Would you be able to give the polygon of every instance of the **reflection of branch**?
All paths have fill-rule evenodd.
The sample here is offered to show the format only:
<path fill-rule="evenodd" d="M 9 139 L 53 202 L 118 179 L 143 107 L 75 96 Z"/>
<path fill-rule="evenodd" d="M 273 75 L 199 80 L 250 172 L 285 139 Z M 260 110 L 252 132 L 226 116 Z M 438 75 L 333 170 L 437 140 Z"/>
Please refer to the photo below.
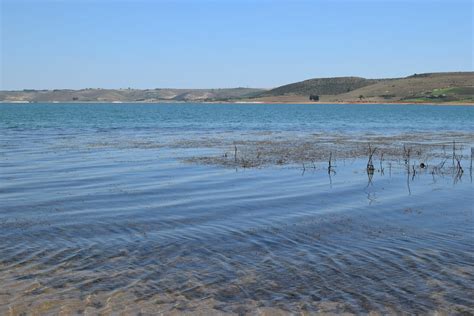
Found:
<path fill-rule="evenodd" d="M 455 152 L 456 148 L 455 145 L 455 141 L 453 141 L 453 146 L 452 150 L 453 148 L 452 157 L 452 165 L 454 169 L 455 163 Z"/>
<path fill-rule="evenodd" d="M 371 185 L 373 185 L 372 181 L 374 174 L 374 172 L 371 172 L 367 169 L 368 182 L 366 188 L 367 188 Z"/>
<path fill-rule="evenodd" d="M 411 195 L 410 180 L 409 181 L 410 176 L 409 167 L 407 169 L 407 186 L 409 194 L 410 195 Z"/>
<path fill-rule="evenodd" d="M 336 174 L 336 170 L 335 172 L 334 167 L 332 164 L 332 152 L 330 152 L 330 154 L 328 164 L 328 173 L 329 175 L 332 171 L 335 175 Z"/>
<path fill-rule="evenodd" d="M 369 187 L 373 186 L 373 182 L 372 182 L 374 174 L 374 172 L 369 169 L 367 169 L 368 182 L 366 187 L 364 191 L 367 193 L 367 198 L 369 201 L 369 205 L 371 205 L 376 198 L 375 197 L 375 192 L 369 192 L 368 189 Z"/>
<path fill-rule="evenodd" d="M 462 156 L 457 156 L 455 157 L 456 161 L 456 169 L 458 174 L 461 173 L 461 175 L 464 171 L 460 163 L 460 162 L 462 158 Z"/>
<path fill-rule="evenodd" d="M 329 173 L 332 167 L 331 162 L 332 156 L 332 152 L 330 152 L 330 154 L 328 164 L 328 171 Z"/>
<path fill-rule="evenodd" d="M 384 175 L 383 160 L 384 153 L 382 151 L 380 159 L 380 171 L 382 175 Z"/>
<path fill-rule="evenodd" d="M 460 162 L 462 158 L 462 156 L 454 156 L 454 157 L 456 161 L 456 173 L 454 178 L 454 182 L 455 184 L 459 181 L 461 180 L 464 170 L 463 169 Z"/>
<path fill-rule="evenodd" d="M 433 180 L 433 184 L 437 183 L 435 176 L 435 175 L 434 171 L 431 172 Z"/>
<path fill-rule="evenodd" d="M 369 201 L 369 205 L 371 205 L 376 199 L 376 197 L 375 192 L 369 193 L 371 192 L 367 192 L 367 198 Z"/>
<path fill-rule="evenodd" d="M 470 179 L 472 184 L 472 173 L 473 165 L 472 167 L 473 163 L 472 163 L 473 161 L 474 149 L 472 146 L 471 148 L 471 152 L 470 167 Z"/>
<path fill-rule="evenodd" d="M 328 174 L 330 182 L 330 187 L 332 190 L 332 180 L 331 173 L 332 172 L 328 171 Z"/>
<path fill-rule="evenodd" d="M 376 148 L 373 149 L 373 151 L 369 142 L 369 156 L 367 164 L 367 172 L 369 172 L 373 173 L 375 170 L 374 166 L 373 165 L 373 156 L 376 150 Z"/>

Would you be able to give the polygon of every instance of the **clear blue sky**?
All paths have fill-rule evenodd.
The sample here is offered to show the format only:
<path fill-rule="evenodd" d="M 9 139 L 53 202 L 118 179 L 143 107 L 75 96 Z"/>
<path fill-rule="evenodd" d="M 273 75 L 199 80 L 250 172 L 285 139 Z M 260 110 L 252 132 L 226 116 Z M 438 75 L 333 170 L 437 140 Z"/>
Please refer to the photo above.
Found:
<path fill-rule="evenodd" d="M 145 88 L 168 87 L 184 88 L 237 87 L 272 87 L 309 78 L 353 75 L 373 78 L 403 76 L 415 73 L 429 72 L 473 70 L 473 2 L 460 0 L 432 1 L 427 0 L 397 1 L 322 1 L 206 0 L 144 1 L 80 0 L 47 1 L 1 0 L 1 75 L 0 90 L 32 88 L 37 89 L 98 87 L 107 88 Z"/>

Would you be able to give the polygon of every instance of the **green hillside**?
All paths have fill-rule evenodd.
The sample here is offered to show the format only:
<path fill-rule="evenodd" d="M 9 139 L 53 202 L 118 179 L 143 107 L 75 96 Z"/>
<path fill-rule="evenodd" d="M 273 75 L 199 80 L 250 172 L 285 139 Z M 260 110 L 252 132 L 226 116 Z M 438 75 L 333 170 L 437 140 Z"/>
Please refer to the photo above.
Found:
<path fill-rule="evenodd" d="M 286 85 L 262 92 L 252 100 L 264 102 L 296 102 L 309 101 L 309 95 L 319 95 L 319 102 L 428 102 L 433 103 L 456 102 L 474 103 L 474 72 L 447 72 L 445 73 L 433 73 L 417 74 L 403 78 L 381 79 L 368 79 L 356 77 L 345 77 L 312 79 Z"/>
<path fill-rule="evenodd" d="M 318 95 L 335 95 L 352 91 L 359 88 L 374 84 L 380 81 L 376 79 L 368 79 L 357 77 L 336 77 L 332 78 L 321 78 L 311 79 L 278 87 L 262 93 L 259 95 L 263 97 L 266 96 L 299 95 L 309 95 L 313 94 Z"/>

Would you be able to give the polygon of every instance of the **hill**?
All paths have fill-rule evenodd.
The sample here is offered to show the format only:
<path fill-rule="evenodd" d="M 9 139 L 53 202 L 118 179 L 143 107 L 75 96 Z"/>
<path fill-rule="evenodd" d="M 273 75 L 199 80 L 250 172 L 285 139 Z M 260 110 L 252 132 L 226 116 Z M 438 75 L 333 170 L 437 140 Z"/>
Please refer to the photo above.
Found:
<path fill-rule="evenodd" d="M 381 81 L 372 85 L 366 86 L 353 91 L 332 97 L 328 97 L 328 100 L 336 101 L 341 100 L 345 101 L 350 100 L 357 100 L 361 95 L 363 100 L 376 102 L 377 101 L 393 101 L 416 102 L 451 102 L 455 101 L 466 102 L 474 102 L 474 72 L 459 72 L 457 73 L 431 73 L 409 76 L 404 78 L 387 81 Z"/>
<path fill-rule="evenodd" d="M 288 103 L 309 102 L 309 95 L 319 95 L 319 102 L 419 102 L 442 103 L 453 102 L 474 103 L 474 72 L 448 72 L 444 73 L 433 73 L 417 74 L 403 78 L 379 79 L 369 79 L 354 77 L 324 78 L 307 80 L 278 87 L 261 93 L 251 100 L 262 102 L 277 102 Z"/>
<path fill-rule="evenodd" d="M 246 88 L 218 89 L 95 89 L 69 90 L 40 90 L 0 91 L 0 102 L 213 102 L 258 102 L 281 103 L 297 103 L 310 102 L 309 95 L 318 95 L 320 103 L 329 102 L 343 102 L 347 103 L 364 102 L 402 102 L 447 103 L 474 103 L 474 72 L 447 72 L 445 73 L 433 73 L 417 74 L 402 78 L 380 79 L 370 79 L 355 77 L 316 78 L 285 85 L 269 90 Z"/>
<path fill-rule="evenodd" d="M 311 79 L 295 83 L 284 85 L 259 94 L 261 97 L 291 95 L 303 95 L 308 96 L 312 94 L 317 95 L 335 95 L 348 92 L 377 83 L 382 80 L 372 79 L 367 79 L 359 77 L 336 77 L 332 78 L 321 78 Z"/>
<path fill-rule="evenodd" d="M 11 91 L 0 91 L 0 101 L 6 102 L 10 101 L 15 102 L 176 102 L 180 101 L 187 102 L 212 101 L 225 101 L 231 99 L 235 99 L 252 97 L 263 91 L 262 89 L 242 88 L 232 88 L 228 89 L 147 89 L 143 90 L 137 89 L 93 89 L 71 90 L 67 89 L 57 90 L 33 90 Z"/>

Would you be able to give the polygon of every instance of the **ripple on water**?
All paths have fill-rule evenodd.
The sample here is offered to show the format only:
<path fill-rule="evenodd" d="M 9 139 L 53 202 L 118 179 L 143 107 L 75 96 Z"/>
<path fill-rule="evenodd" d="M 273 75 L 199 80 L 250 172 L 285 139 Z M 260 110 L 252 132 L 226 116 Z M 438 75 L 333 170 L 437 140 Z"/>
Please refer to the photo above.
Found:
<path fill-rule="evenodd" d="M 112 313 L 144 314 L 195 312 L 206 314 L 242 313 L 283 314 L 290 312 L 365 313 L 473 313 L 474 263 L 472 182 L 466 167 L 464 176 L 455 181 L 449 173 L 433 175 L 423 170 L 407 179 L 404 165 L 394 160 L 390 172 L 376 172 L 370 182 L 365 171 L 366 160 L 335 158 L 335 174 L 328 175 L 326 161 L 302 172 L 300 165 L 247 169 L 233 169 L 183 163 L 182 159 L 198 153 L 217 155 L 229 150 L 227 145 L 240 138 L 264 140 L 275 135 L 283 142 L 296 135 L 302 139 L 312 132 L 324 142 L 352 140 L 354 134 L 350 131 L 330 136 L 323 128 L 296 129 L 298 121 L 286 122 L 283 128 L 254 130 L 243 123 L 238 133 L 232 126 L 198 128 L 192 121 L 182 125 L 197 129 L 180 133 L 175 122 L 160 129 L 151 126 L 147 118 L 141 117 L 142 125 L 122 129 L 106 124 L 99 115 L 92 125 L 56 128 L 43 126 L 54 123 L 43 117 L 37 128 L 11 128 L 2 126 L 0 172 L 0 314 L 30 312 L 41 314 Z M 470 142 L 473 132 L 467 129 L 446 136 Z M 424 128 L 434 130 L 429 122 L 420 122 Z M 215 136 L 216 129 L 226 131 L 221 138 Z M 424 134 L 419 137 L 428 143 L 434 140 Z M 362 133 L 373 141 L 388 141 Z M 402 142 L 406 135 L 396 135 L 397 142 Z M 69 124 L 79 124 L 71 115 Z"/>

